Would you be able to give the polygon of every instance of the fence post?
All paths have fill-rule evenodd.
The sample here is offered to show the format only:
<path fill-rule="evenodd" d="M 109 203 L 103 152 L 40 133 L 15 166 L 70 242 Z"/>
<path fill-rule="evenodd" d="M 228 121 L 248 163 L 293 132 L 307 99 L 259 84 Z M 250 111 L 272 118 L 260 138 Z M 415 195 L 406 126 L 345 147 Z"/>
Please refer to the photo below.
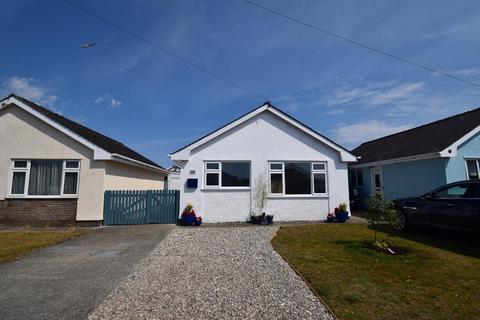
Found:
<path fill-rule="evenodd" d="M 110 221 L 108 220 L 109 214 L 108 207 L 109 209 L 109 191 L 105 191 L 104 194 L 104 202 L 103 223 L 104 225 L 108 225 Z"/>
<path fill-rule="evenodd" d="M 174 190 L 175 200 L 175 224 L 177 223 L 179 218 L 179 214 L 180 208 L 179 209 L 180 203 L 180 191 L 178 190 Z"/>

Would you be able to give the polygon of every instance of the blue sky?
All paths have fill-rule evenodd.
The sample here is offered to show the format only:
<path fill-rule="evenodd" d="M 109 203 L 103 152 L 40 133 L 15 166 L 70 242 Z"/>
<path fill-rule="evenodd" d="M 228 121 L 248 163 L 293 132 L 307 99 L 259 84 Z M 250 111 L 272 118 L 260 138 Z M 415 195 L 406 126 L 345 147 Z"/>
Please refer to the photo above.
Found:
<path fill-rule="evenodd" d="M 347 148 L 352 148 L 365 141 L 480 106 L 480 89 L 424 71 L 330 37 L 260 10 L 239 0 L 119 1 L 71 1 L 197 64 L 268 98 L 273 104 Z M 3 45 L 0 54 L 0 94 L 14 92 L 29 98 L 126 144 L 163 165 L 170 164 L 167 154 L 261 104 L 263 100 L 231 86 L 174 59 L 58 1 L 4 0 L 0 9 L 0 33 Z M 480 1 L 269 1 L 257 0 L 262 4 L 328 30 L 398 55 L 480 83 Z M 96 47 L 80 50 L 82 43 L 96 41 Z"/>

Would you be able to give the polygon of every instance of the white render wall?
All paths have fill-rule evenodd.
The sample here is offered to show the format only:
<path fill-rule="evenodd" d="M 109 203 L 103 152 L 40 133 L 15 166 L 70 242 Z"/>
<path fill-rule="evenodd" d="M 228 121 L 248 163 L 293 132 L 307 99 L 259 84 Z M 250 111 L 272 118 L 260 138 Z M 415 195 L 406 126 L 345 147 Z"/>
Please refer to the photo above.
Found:
<path fill-rule="evenodd" d="M 251 190 L 204 190 L 204 161 L 251 161 L 251 172 L 250 183 L 252 186 L 258 174 L 268 172 L 268 161 L 327 161 L 327 179 L 328 197 L 300 196 L 270 197 L 265 211 L 275 215 L 275 220 L 321 220 L 341 202 L 349 203 L 347 163 L 341 162 L 339 153 L 269 112 L 263 112 L 226 133 L 191 151 L 189 160 L 180 162 L 181 170 L 181 211 L 188 202 L 192 203 L 196 211 L 208 222 L 243 221 L 247 219 L 251 208 Z M 197 189 L 193 190 L 185 188 L 185 181 L 189 178 L 198 178 L 199 184 Z"/>

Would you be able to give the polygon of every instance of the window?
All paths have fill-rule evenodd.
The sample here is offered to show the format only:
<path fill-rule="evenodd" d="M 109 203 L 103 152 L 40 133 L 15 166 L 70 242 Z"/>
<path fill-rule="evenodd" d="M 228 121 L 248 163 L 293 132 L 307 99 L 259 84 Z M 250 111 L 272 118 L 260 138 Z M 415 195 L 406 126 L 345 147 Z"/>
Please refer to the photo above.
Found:
<path fill-rule="evenodd" d="M 351 169 L 350 172 L 350 177 L 352 185 L 356 187 L 362 187 L 363 185 L 363 174 L 362 169 Z"/>
<path fill-rule="evenodd" d="M 440 190 L 433 193 L 433 197 L 436 198 L 462 198 L 466 193 L 468 188 L 468 184 L 460 184 L 440 189 Z"/>
<path fill-rule="evenodd" d="M 468 159 L 470 160 L 466 160 L 467 170 L 468 179 L 471 180 L 478 180 L 479 178 L 480 164 L 480 160 L 476 159 Z"/>
<path fill-rule="evenodd" d="M 311 167 L 310 163 L 306 162 L 291 162 L 289 163 L 284 163 L 285 179 L 285 194 L 297 195 L 308 194 L 312 194 L 311 187 Z"/>
<path fill-rule="evenodd" d="M 327 194 L 327 180 L 326 163 L 296 162 L 272 162 L 269 164 L 270 186 L 270 193 L 273 195 L 318 195 Z"/>
<path fill-rule="evenodd" d="M 10 195 L 14 196 L 37 197 L 62 196 L 73 196 L 78 194 L 78 177 L 81 163 L 77 160 L 15 160 L 12 163 L 12 174 Z"/>
<path fill-rule="evenodd" d="M 228 188 L 245 187 L 245 188 L 250 186 L 250 162 L 205 162 L 205 187 L 223 187 Z"/>
<path fill-rule="evenodd" d="M 284 176 L 283 163 L 271 163 L 269 164 L 270 168 L 270 193 L 273 194 L 283 194 L 284 192 L 284 187 L 283 189 L 284 181 Z"/>

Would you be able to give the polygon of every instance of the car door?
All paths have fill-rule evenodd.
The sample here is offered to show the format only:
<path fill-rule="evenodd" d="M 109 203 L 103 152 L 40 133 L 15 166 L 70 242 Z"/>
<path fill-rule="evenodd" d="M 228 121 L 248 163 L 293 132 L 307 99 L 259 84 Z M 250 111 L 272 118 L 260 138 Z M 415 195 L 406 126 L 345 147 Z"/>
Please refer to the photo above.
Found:
<path fill-rule="evenodd" d="M 453 229 L 461 229 L 463 224 L 459 218 L 461 217 L 464 209 L 463 204 L 464 197 L 468 189 L 468 183 L 459 183 L 447 186 L 434 192 L 428 197 L 425 210 L 425 214 L 423 215 L 421 223 L 427 225 L 438 227 Z"/>
<path fill-rule="evenodd" d="M 468 189 L 464 196 L 459 200 L 457 205 L 459 214 L 457 218 L 458 219 L 457 223 L 461 229 L 469 230 L 474 231 L 480 231 L 480 181 L 478 182 L 472 182 L 468 184 Z"/>

